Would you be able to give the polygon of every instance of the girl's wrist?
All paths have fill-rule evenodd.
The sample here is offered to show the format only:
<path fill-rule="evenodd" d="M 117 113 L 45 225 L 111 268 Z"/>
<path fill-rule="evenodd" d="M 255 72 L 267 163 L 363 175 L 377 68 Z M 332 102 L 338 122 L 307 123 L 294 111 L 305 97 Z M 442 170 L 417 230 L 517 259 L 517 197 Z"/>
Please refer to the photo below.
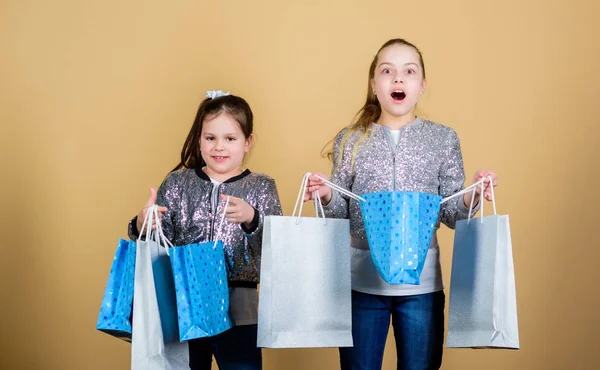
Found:
<path fill-rule="evenodd" d="M 257 228 L 259 224 L 260 219 L 259 215 L 259 211 L 253 207 L 253 218 L 249 221 L 242 223 L 241 226 L 244 231 L 245 232 L 249 234 L 255 231 Z"/>
<path fill-rule="evenodd" d="M 466 208 L 469 208 L 477 206 L 479 202 L 480 198 L 480 194 L 475 194 L 474 200 L 471 193 L 465 193 L 463 197 L 463 202 Z M 471 206 L 471 199 L 473 199 L 473 203 Z"/>
<path fill-rule="evenodd" d="M 332 197 L 332 193 L 330 191 L 330 193 L 325 195 L 322 197 L 321 198 L 321 202 L 323 206 L 327 206 L 331 201 Z"/>

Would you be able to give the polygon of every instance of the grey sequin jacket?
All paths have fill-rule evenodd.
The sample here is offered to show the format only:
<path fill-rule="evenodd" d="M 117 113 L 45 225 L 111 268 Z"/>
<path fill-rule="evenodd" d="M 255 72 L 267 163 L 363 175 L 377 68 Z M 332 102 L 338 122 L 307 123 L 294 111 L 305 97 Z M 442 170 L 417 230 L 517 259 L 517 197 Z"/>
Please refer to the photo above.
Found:
<path fill-rule="evenodd" d="M 200 169 L 181 169 L 168 174 L 157 192 L 157 205 L 168 207 L 161 224 L 165 235 L 175 247 L 214 240 L 220 220 L 224 203 L 219 198 L 220 194 L 230 195 L 244 200 L 257 210 L 255 214 L 256 228 L 247 234 L 240 225 L 231 223 L 225 220 L 223 228 L 225 256 L 229 286 L 253 287 L 259 282 L 263 223 L 264 216 L 282 214 L 278 193 L 273 179 L 264 174 L 252 173 L 248 170 L 218 185 L 213 184 L 208 176 Z M 135 218 L 129 225 L 129 238 L 136 239 Z"/>
<path fill-rule="evenodd" d="M 400 129 L 400 139 L 396 145 L 388 127 L 373 123 L 368 136 L 360 143 L 354 158 L 354 166 L 352 166 L 352 155 L 355 144 L 363 133 L 354 132 L 344 145 L 343 156 L 338 164 L 338 158 L 342 153 L 341 148 L 342 138 L 348 129 L 342 130 L 334 140 L 334 166 L 331 178 L 333 182 L 357 194 L 362 194 L 383 191 L 413 191 L 440 195 L 445 198 L 463 189 L 465 178 L 462 156 L 458 136 L 452 128 L 418 118 Z M 333 198 L 325 208 L 327 217 L 350 218 L 350 227 L 354 247 L 358 239 L 366 241 L 366 236 L 359 202 L 333 191 Z M 460 196 L 443 203 L 437 225 L 441 222 L 454 229 L 456 221 L 468 217 L 468 211 Z M 478 205 L 472 212 L 477 211 Z"/>

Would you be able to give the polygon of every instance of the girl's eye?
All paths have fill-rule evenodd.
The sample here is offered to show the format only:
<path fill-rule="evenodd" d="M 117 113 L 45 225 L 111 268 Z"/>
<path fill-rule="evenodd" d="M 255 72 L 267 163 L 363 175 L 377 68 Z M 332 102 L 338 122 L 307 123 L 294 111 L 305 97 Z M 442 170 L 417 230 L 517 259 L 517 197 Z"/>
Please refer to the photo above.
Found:
<path fill-rule="evenodd" d="M 205 140 L 210 141 L 214 140 L 214 137 L 212 137 L 208 136 L 210 137 L 205 137 Z"/>
<path fill-rule="evenodd" d="M 386 69 L 388 68 L 384 69 L 383 68 L 382 73 L 387 74 L 391 73 L 391 69 Z"/>
<path fill-rule="evenodd" d="M 405 72 L 408 74 L 414 74 L 417 72 L 413 69 L 409 69 Z"/>
<path fill-rule="evenodd" d="M 227 137 L 227 140 L 230 141 L 234 141 L 237 139 L 234 137 Z"/>

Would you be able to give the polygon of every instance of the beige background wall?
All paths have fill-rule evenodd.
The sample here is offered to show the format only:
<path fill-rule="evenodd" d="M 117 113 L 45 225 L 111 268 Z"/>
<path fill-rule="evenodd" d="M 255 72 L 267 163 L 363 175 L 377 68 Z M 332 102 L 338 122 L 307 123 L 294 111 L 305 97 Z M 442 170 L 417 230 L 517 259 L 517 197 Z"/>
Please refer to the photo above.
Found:
<path fill-rule="evenodd" d="M 285 214 L 290 214 L 300 178 L 306 170 L 329 171 L 329 163 L 318 155 L 322 146 L 354 116 L 364 99 L 368 64 L 379 46 L 389 38 L 404 37 L 423 49 L 430 87 L 419 106 L 425 117 L 455 127 L 461 138 L 468 177 L 478 168 L 492 168 L 501 175 L 497 192 L 499 211 L 511 216 L 518 293 L 521 351 L 445 350 L 444 369 L 598 369 L 599 291 L 598 193 L 598 143 L 600 35 L 600 4 L 596 1 L 531 0 L 481 1 L 249 1 L 234 0 L 156 1 L 4 0 L 0 2 L 0 209 L 0 369 L 128 369 L 130 345 L 93 330 L 117 239 L 125 236 L 127 222 L 145 202 L 149 186 L 157 186 L 174 165 L 203 93 L 208 89 L 225 89 L 247 98 L 255 112 L 257 141 L 248 164 L 253 171 L 267 172 L 277 180 Z M 264 350 L 265 369 L 331 369 L 337 366 L 337 350 Z M 442 233 L 444 276 L 449 281 L 453 233 L 445 228 Z M 395 369 L 392 335 L 383 368 Z"/>

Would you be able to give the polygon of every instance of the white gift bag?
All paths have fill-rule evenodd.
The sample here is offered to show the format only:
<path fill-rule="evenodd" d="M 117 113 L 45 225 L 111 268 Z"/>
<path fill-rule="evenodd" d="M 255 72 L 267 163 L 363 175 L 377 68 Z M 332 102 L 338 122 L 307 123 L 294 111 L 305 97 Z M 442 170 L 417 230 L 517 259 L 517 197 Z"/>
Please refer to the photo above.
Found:
<path fill-rule="evenodd" d="M 483 199 L 482 197 L 481 217 L 458 221 L 456 225 L 450 287 L 448 332 L 445 345 L 450 348 L 502 348 L 519 349 L 519 341 L 515 281 L 509 219 L 508 215 L 498 215 L 492 188 L 493 216 L 483 216 Z"/>
<path fill-rule="evenodd" d="M 148 209 L 142 230 L 146 227 L 146 236 L 138 238 L 136 249 L 136 257 L 133 306 L 131 370 L 189 370 L 189 351 L 187 342 L 179 344 L 176 304 L 171 266 L 167 252 L 168 242 L 162 233 L 156 204 Z M 151 230 L 153 219 L 157 220 L 157 227 L 156 231 Z M 159 281 L 155 285 L 155 278 Z"/>
<path fill-rule="evenodd" d="M 354 345 L 352 341 L 350 240 L 349 219 L 326 219 L 317 194 L 315 198 L 317 217 L 301 217 L 303 196 L 309 173 L 303 180 L 294 211 L 292 216 L 267 216 L 264 220 L 260 288 L 258 332 L 258 346 L 274 348 L 321 347 L 345 347 Z"/>

